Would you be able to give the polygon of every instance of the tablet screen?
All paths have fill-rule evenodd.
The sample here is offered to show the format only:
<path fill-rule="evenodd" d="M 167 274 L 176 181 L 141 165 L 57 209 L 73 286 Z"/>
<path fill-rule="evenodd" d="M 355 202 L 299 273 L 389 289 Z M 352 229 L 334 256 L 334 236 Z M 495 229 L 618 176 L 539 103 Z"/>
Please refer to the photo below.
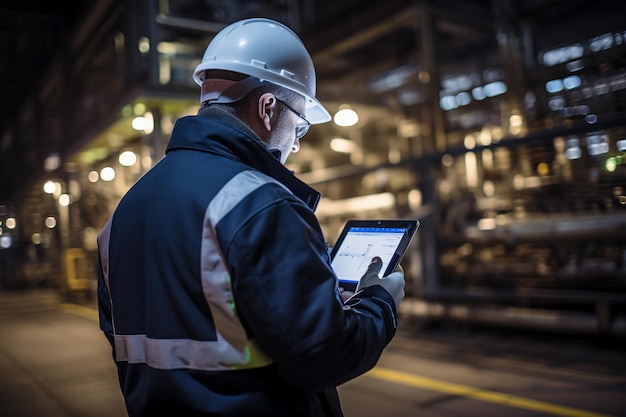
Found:
<path fill-rule="evenodd" d="M 347 223 L 331 253 L 331 264 L 340 281 L 356 285 L 367 269 L 373 257 L 378 256 L 383 260 L 380 276 L 386 276 L 396 268 L 418 226 L 419 222 L 415 220 L 352 220 Z"/>

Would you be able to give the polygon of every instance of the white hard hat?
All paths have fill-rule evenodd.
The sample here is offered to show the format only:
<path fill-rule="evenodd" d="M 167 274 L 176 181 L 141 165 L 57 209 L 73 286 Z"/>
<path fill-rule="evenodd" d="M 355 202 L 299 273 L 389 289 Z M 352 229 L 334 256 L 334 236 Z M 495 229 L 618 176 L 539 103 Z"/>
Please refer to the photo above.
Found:
<path fill-rule="evenodd" d="M 238 72 L 255 78 L 242 81 L 239 90 L 244 90 L 245 94 L 265 82 L 269 82 L 301 94 L 306 100 L 306 118 L 312 125 L 330 121 L 331 117 L 320 101 L 315 98 L 316 88 L 316 75 L 312 60 L 303 43 L 293 31 L 281 23 L 263 18 L 253 18 L 239 21 L 229 25 L 218 33 L 209 44 L 200 63 L 194 71 L 193 78 L 198 85 L 203 86 L 205 70 L 224 70 Z M 240 97 L 221 97 L 213 102 L 232 102 Z M 229 83 L 221 84 L 217 82 L 220 93 Z M 202 102 L 206 101 L 203 93 Z"/>

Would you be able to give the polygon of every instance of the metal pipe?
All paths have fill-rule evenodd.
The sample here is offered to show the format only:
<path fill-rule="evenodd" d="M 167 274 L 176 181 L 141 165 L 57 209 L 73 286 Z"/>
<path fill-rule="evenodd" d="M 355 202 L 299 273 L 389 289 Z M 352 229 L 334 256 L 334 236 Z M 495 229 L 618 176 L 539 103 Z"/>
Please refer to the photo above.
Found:
<path fill-rule="evenodd" d="M 502 306 L 468 305 L 461 304 L 434 302 L 414 299 L 404 299 L 400 306 L 400 316 L 430 320 L 447 320 L 457 322 L 485 324 L 503 326 L 510 328 L 541 330 L 548 330 L 552 332 L 567 333 L 598 334 L 603 333 L 598 318 L 591 313 L 556 310 L 551 310 Z M 626 336 L 626 318 L 623 314 L 612 319 L 605 332 L 613 336 Z"/>

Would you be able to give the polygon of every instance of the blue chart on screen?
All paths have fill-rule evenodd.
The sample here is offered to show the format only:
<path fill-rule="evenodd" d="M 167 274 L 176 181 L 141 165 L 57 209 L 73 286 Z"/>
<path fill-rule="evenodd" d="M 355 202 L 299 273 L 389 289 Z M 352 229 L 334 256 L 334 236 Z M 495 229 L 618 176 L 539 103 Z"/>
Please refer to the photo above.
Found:
<path fill-rule="evenodd" d="M 342 280 L 357 282 L 366 271 L 373 257 L 376 256 L 380 257 L 383 261 L 381 272 L 386 270 L 407 230 L 406 228 L 383 228 L 351 227 L 348 231 L 343 241 L 333 259 L 332 265 L 339 278 Z"/>

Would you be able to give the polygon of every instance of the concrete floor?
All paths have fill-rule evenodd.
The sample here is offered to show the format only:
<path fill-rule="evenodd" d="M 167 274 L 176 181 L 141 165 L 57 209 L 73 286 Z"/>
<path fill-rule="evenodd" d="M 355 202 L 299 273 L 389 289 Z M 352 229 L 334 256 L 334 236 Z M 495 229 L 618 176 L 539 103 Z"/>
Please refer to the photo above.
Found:
<path fill-rule="evenodd" d="M 404 322 L 400 333 L 391 344 L 374 370 L 339 388 L 346 417 L 403 416 L 437 417 L 486 416 L 567 416 L 590 417 L 626 416 L 626 357 L 623 340 L 605 341 L 497 330 L 458 328 L 418 329 L 418 323 Z M 92 301 L 78 305 L 64 303 L 53 289 L 52 290 L 0 291 L 0 417 L 122 417 L 126 414 L 108 344 L 98 328 L 97 315 Z"/>

